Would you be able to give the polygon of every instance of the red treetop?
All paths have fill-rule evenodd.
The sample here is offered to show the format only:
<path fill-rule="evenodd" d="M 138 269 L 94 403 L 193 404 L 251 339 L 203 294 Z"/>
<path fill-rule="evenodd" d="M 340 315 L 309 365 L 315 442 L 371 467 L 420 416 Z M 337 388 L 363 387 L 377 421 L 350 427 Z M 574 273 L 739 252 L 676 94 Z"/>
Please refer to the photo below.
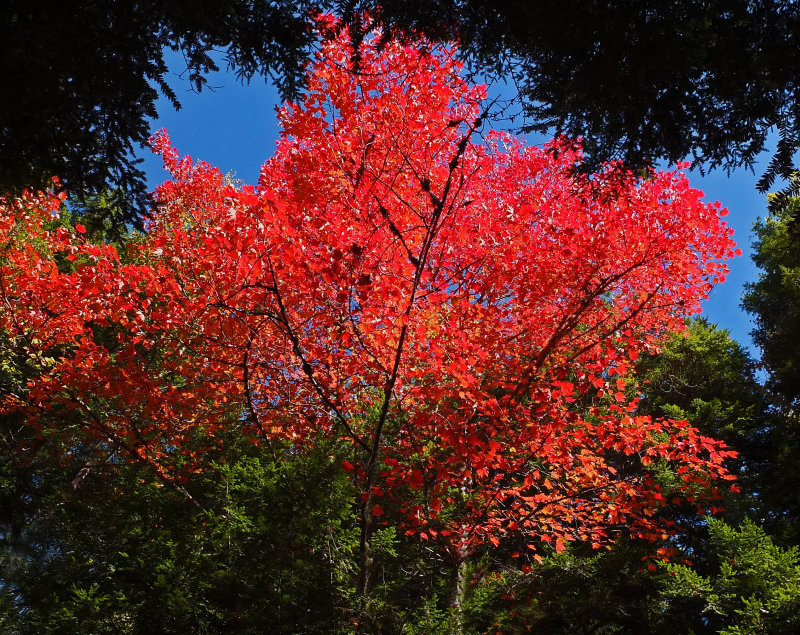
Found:
<path fill-rule="evenodd" d="M 636 393 L 630 369 L 640 354 L 654 352 L 668 332 L 678 331 L 728 269 L 717 261 L 733 256 L 734 245 L 718 204 L 706 204 L 682 173 L 657 172 L 640 180 L 617 164 L 589 176 L 576 172 L 582 157 L 578 144 L 560 138 L 539 149 L 485 128 L 485 88 L 464 83 L 450 49 L 363 44 L 357 73 L 344 35 L 325 44 L 309 76 L 308 97 L 281 110 L 282 137 L 255 187 L 237 188 L 209 165 L 178 156 L 163 132 L 153 141 L 173 179 L 158 188 L 152 225 L 121 262 L 113 247 L 90 244 L 78 233 L 45 230 L 51 212 L 44 199 L 6 200 L 2 208 L 2 326 L 14 346 L 39 364 L 39 373 L 21 393 L 7 396 L 4 408 L 24 410 L 31 425 L 59 430 L 75 419 L 102 447 L 150 461 L 170 480 L 176 458 L 195 427 L 213 434 L 232 420 L 220 402 L 237 405 L 253 438 L 285 437 L 301 447 L 324 433 L 352 442 L 351 475 L 363 486 L 365 522 L 382 512 L 374 497 L 404 513 L 406 529 L 439 541 L 454 555 L 510 533 L 529 542 L 586 539 L 600 545 L 620 529 L 652 540 L 666 531 L 655 519 L 664 502 L 658 474 L 672 468 L 681 476 L 677 491 L 693 500 L 716 478 L 729 478 L 722 464 L 728 452 L 684 423 L 636 416 Z"/>

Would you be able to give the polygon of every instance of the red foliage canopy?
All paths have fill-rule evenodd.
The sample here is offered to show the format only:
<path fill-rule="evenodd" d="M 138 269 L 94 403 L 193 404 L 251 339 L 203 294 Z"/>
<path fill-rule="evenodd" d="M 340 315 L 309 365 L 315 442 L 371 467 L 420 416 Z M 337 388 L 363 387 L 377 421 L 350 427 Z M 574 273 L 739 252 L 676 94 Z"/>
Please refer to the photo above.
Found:
<path fill-rule="evenodd" d="M 725 473 L 723 446 L 699 434 L 683 421 L 657 421 L 636 415 L 636 392 L 630 369 L 640 353 L 656 351 L 665 333 L 677 331 L 727 269 L 719 261 L 733 255 L 734 246 L 719 204 L 706 204 L 681 172 L 657 172 L 640 180 L 617 164 L 591 175 L 579 174 L 580 145 L 560 138 L 539 149 L 504 134 L 484 131 L 486 89 L 463 82 L 450 50 L 364 42 L 354 73 L 345 35 L 325 45 L 310 73 L 307 99 L 280 111 L 283 133 L 274 156 L 263 166 L 258 186 L 236 187 L 211 166 L 180 157 L 162 133 L 153 141 L 173 179 L 159 187 L 152 224 L 122 260 L 112 246 L 90 244 L 79 232 L 47 229 L 54 208 L 43 195 L 3 201 L 0 234 L 3 247 L 0 325 L 12 345 L 38 366 L 38 374 L 23 390 L 6 397 L 5 408 L 23 411 L 32 425 L 55 430 L 75 421 L 102 445 L 151 462 L 170 480 L 188 436 L 198 427 L 212 435 L 231 422 L 229 405 L 244 415 L 236 422 L 255 438 L 285 437 L 300 447 L 323 435 L 338 435 L 352 443 L 353 457 L 344 466 L 363 487 L 365 523 L 383 512 L 375 497 L 403 513 L 407 527 L 459 554 L 510 533 L 530 542 L 584 539 L 599 544 L 621 529 L 648 539 L 664 534 L 655 512 L 666 504 L 662 482 L 671 474 L 671 489 L 694 499 Z"/>

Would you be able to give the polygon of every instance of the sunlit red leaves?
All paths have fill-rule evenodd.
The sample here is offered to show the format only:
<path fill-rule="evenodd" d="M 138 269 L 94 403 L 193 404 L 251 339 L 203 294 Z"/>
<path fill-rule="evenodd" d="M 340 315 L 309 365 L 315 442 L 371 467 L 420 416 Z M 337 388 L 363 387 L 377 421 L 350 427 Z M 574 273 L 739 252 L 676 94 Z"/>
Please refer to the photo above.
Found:
<path fill-rule="evenodd" d="M 386 428 L 382 437 L 381 515 L 402 508 L 406 529 L 460 552 L 510 535 L 551 542 L 559 552 L 570 539 L 601 544 L 622 530 L 652 540 L 665 534 L 656 512 L 666 504 L 654 470 L 676 470 L 682 483 L 674 494 L 699 500 L 713 480 L 726 477 L 723 448 L 682 423 L 637 417 L 632 364 L 642 352 L 656 351 L 666 332 L 677 330 L 727 271 L 718 261 L 734 255 L 731 232 L 681 173 L 652 173 L 642 181 L 617 164 L 587 176 L 574 171 L 582 156 L 578 144 L 561 138 L 537 149 L 483 127 L 485 90 L 462 82 L 450 50 L 364 42 L 358 73 L 352 73 L 346 35 L 325 45 L 309 77 L 308 98 L 281 111 L 284 134 L 255 187 L 236 187 L 210 166 L 179 156 L 162 133 L 153 142 L 173 178 L 156 190 L 158 204 L 148 231 L 121 260 L 111 247 L 90 245 L 78 234 L 43 229 L 53 206 L 46 198 L 4 202 L 0 233 L 3 246 L 2 329 L 35 360 L 60 346 L 58 361 L 47 367 L 7 407 L 24 407 L 32 424 L 58 426 L 62 411 L 77 412 L 88 433 L 170 470 L 193 429 L 211 432 L 233 422 L 258 438 L 282 436 L 298 446 L 332 433 L 353 444 L 353 457 L 341 465 L 362 485 L 377 414 L 393 379 Z M 55 263 L 62 253 L 76 256 L 72 271 L 59 271 Z"/>

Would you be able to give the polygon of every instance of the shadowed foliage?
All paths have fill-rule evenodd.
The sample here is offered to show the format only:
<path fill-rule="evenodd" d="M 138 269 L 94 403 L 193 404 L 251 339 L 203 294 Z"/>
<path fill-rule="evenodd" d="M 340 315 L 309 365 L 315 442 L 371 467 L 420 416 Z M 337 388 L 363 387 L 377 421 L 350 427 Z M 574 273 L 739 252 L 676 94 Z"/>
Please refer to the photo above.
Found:
<path fill-rule="evenodd" d="M 412 37 L 421 32 L 434 41 L 458 40 L 463 56 L 478 70 L 511 77 L 522 98 L 522 128 L 584 137 L 590 168 L 613 156 L 638 167 L 656 159 L 677 160 L 690 156 L 705 167 L 750 165 L 764 148 L 769 130 L 778 130 L 778 148 L 758 187 L 768 189 L 776 177 L 787 177 L 800 142 L 800 103 L 798 97 L 800 5 L 779 0 L 627 1 L 544 0 L 540 2 L 462 0 L 258 1 L 123 3 L 105 0 L 78 5 L 10 0 L 0 8 L 0 35 L 4 43 L 0 59 L 0 192 L 43 186 L 52 175 L 60 176 L 66 190 L 79 195 L 119 189 L 126 222 L 140 218 L 147 208 L 143 176 L 129 152 L 148 138 L 148 118 L 155 117 L 159 90 L 177 107 L 176 97 L 166 83 L 165 49 L 180 50 L 186 59 L 186 72 L 195 91 L 204 88 L 207 73 L 218 68 L 211 53 L 226 50 L 226 63 L 243 80 L 260 74 L 274 81 L 284 97 L 298 97 L 303 85 L 304 66 L 317 38 L 316 22 L 319 12 L 334 12 L 349 24 L 354 42 L 378 25 L 388 36 Z"/>

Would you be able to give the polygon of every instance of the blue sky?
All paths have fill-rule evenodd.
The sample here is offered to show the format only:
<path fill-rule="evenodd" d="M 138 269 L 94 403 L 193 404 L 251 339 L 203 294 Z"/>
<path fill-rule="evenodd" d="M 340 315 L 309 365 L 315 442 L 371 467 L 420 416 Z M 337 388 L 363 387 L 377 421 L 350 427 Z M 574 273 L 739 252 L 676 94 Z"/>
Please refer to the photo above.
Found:
<path fill-rule="evenodd" d="M 158 102 L 159 119 L 151 123 L 153 131 L 166 128 L 178 152 L 209 162 L 224 173 L 233 172 L 246 183 L 256 183 L 261 165 L 273 152 L 278 132 L 276 109 L 280 102 L 276 90 L 257 76 L 249 85 L 241 85 L 232 74 L 221 72 L 209 76 L 209 86 L 198 95 L 191 90 L 188 80 L 174 71 L 168 79 L 183 106 L 177 113 L 165 99 Z M 765 152 L 754 173 L 742 168 L 729 175 L 719 169 L 703 177 L 696 169 L 691 174 L 691 184 L 704 191 L 707 201 L 718 200 L 731 211 L 726 219 L 735 231 L 735 237 L 744 254 L 730 263 L 731 272 L 726 282 L 716 287 L 704 307 L 704 314 L 713 322 L 729 330 L 733 338 L 750 348 L 756 358 L 758 352 L 752 348 L 749 332 L 752 327 L 749 316 L 740 309 L 739 304 L 744 283 L 755 280 L 758 274 L 750 259 L 751 228 L 755 219 L 766 214 L 766 198 L 755 190 L 755 184 L 769 157 Z M 166 178 L 159 159 L 144 151 L 144 166 L 151 189 Z M 184 61 L 174 53 L 168 60 L 172 69 L 181 69 Z"/>

